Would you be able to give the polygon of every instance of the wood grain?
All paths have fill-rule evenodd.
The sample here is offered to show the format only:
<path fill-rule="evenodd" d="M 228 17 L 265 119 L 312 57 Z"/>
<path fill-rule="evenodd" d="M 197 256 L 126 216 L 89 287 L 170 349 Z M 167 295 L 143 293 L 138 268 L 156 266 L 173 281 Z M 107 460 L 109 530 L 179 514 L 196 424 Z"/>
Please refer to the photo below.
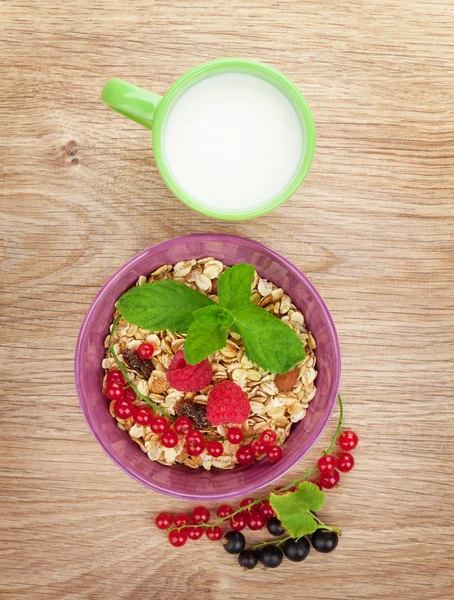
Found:
<path fill-rule="evenodd" d="M 0 5 L 1 120 L 0 151 L 2 210 L 2 401 L 0 415 L 0 597 L 45 599 L 175 598 L 214 600 L 306 598 L 323 600 L 452 598 L 453 333 L 454 55 L 454 6 L 450 0 L 345 0 L 269 1 L 89 0 L 67 3 L 45 0 L 4 0 Z M 151 244 L 188 232 L 231 232 L 264 242 L 291 259 L 312 279 L 333 313 L 341 341 L 346 422 L 362 436 L 355 469 L 327 499 L 325 517 L 345 530 L 338 550 L 332 556 L 313 555 L 302 565 L 286 564 L 277 570 L 242 573 L 233 559 L 208 541 L 180 550 L 170 548 L 151 525 L 158 509 L 184 510 L 190 507 L 140 487 L 111 463 L 90 434 L 78 406 L 73 381 L 73 353 L 82 317 L 100 286 L 127 259 Z M 314 113 L 318 137 L 316 158 L 306 183 L 285 206 L 265 217 L 248 223 L 220 223 L 188 211 L 166 190 L 152 158 L 149 132 L 107 110 L 98 99 L 105 79 L 116 75 L 161 94 L 187 69 L 209 59 L 231 55 L 257 58 L 282 70 L 302 89 Z M 332 422 L 315 449 L 294 472 L 299 473 L 314 461 L 335 428 Z"/>

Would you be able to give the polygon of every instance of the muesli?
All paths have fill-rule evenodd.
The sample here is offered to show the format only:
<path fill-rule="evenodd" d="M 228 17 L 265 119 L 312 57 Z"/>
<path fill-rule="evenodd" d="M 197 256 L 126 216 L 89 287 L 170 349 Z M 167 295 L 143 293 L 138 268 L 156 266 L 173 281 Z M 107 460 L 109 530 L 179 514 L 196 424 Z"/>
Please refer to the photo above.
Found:
<path fill-rule="evenodd" d="M 148 276 L 142 275 L 135 286 L 118 301 L 110 333 L 105 340 L 106 354 L 101 366 L 106 370 L 102 390 L 110 399 L 109 409 L 119 428 L 127 432 L 149 459 L 167 465 L 178 463 L 191 467 L 230 469 L 239 464 L 248 464 L 266 457 L 273 463 L 281 458 L 284 444 L 293 424 L 302 420 L 316 392 L 316 343 L 310 331 L 306 330 L 304 316 L 282 289 L 259 276 L 253 267 L 243 264 L 230 268 L 212 257 L 161 266 Z M 154 328 L 143 328 L 151 322 Z"/>

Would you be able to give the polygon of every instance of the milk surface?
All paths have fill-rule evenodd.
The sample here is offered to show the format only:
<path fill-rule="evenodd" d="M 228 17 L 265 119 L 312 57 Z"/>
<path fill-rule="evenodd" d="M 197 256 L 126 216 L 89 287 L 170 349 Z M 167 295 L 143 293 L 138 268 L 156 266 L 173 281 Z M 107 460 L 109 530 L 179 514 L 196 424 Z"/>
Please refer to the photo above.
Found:
<path fill-rule="evenodd" d="M 284 189 L 296 173 L 302 158 L 304 143 L 302 128 L 295 109 L 283 93 L 265 80 L 248 74 L 233 73 L 214 75 L 195 84 L 178 99 L 164 125 L 164 153 L 167 165 L 174 179 L 191 196 L 208 207 L 233 212 L 257 207 L 271 200 Z"/>

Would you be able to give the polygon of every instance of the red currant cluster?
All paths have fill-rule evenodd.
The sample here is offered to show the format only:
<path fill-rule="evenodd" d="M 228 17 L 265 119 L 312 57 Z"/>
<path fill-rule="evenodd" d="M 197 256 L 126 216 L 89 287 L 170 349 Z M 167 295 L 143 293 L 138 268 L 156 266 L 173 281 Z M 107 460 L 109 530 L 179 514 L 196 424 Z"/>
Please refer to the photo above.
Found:
<path fill-rule="evenodd" d="M 282 447 L 276 444 L 277 434 L 272 430 L 264 430 L 259 437 L 254 439 L 250 444 L 247 444 L 239 448 L 236 454 L 236 458 L 239 464 L 244 465 L 248 465 L 254 462 L 257 457 L 266 455 L 272 464 L 278 461 L 283 457 Z M 227 433 L 227 439 L 233 444 L 241 443 L 243 439 L 243 431 L 238 427 L 230 427 Z"/>
<path fill-rule="evenodd" d="M 216 520 L 210 524 L 210 510 L 204 506 L 198 506 L 192 511 L 192 515 L 179 514 L 174 517 L 168 513 L 160 513 L 154 521 L 158 529 L 167 530 L 170 544 L 176 547 L 182 547 L 188 540 L 197 540 L 203 536 L 204 529 L 207 538 L 214 541 L 223 539 L 224 549 L 230 554 L 237 554 L 239 565 L 246 569 L 253 569 L 259 562 L 268 568 L 274 568 L 280 565 L 284 556 L 291 561 L 300 562 L 308 556 L 311 544 L 314 549 L 322 553 L 330 553 L 337 547 L 339 530 L 327 526 L 317 517 L 318 529 L 310 536 L 310 544 L 307 536 L 295 539 L 289 535 L 277 541 L 262 542 L 246 549 L 246 539 L 241 531 L 247 527 L 254 531 L 259 530 L 266 526 L 270 535 L 279 537 L 287 533 L 270 503 L 270 494 L 258 499 L 244 498 L 236 509 L 226 504 L 220 505 L 216 511 Z M 340 477 L 339 472 L 349 472 L 354 467 L 354 459 L 350 452 L 358 445 L 358 436 L 352 430 L 342 431 L 343 405 L 339 395 L 340 414 L 337 427 L 329 446 L 323 453 L 316 466 L 309 468 L 303 475 L 286 486 L 275 488 L 273 494 L 283 494 L 296 491 L 298 485 L 318 471 L 318 479 L 314 482 L 319 488 L 331 489 L 339 483 Z M 269 448 L 275 448 L 276 434 L 270 430 L 266 430 L 248 446 L 261 454 Z M 244 435 L 239 427 L 231 427 L 227 433 L 228 440 L 234 443 L 241 443 Z M 231 529 L 224 535 L 220 526 L 224 523 Z M 332 454 L 336 442 L 342 452 Z"/>
<path fill-rule="evenodd" d="M 335 456 L 330 454 L 325 454 L 317 461 L 317 467 L 319 474 L 318 478 L 313 482 L 321 489 L 331 489 L 337 486 L 340 480 L 340 475 L 339 471 L 343 472 L 347 472 L 353 469 L 354 465 L 354 458 L 349 451 L 353 450 L 358 445 L 358 435 L 354 432 L 349 430 L 341 432 L 337 439 L 337 443 L 343 452 L 339 453 Z"/>
<path fill-rule="evenodd" d="M 204 506 L 197 506 L 192 512 L 191 516 L 184 514 L 178 514 L 173 517 L 168 513 L 160 513 L 155 520 L 156 527 L 161 530 L 169 529 L 169 542 L 174 546 L 179 547 L 184 545 L 187 540 L 196 540 L 202 538 L 204 528 L 206 537 L 212 541 L 219 541 L 223 536 L 223 531 L 219 525 L 223 522 L 228 522 L 230 527 L 233 531 L 240 531 L 247 526 L 252 530 L 259 530 L 266 526 L 268 519 L 276 516 L 267 498 L 258 503 L 252 498 L 246 498 L 240 502 L 237 510 L 226 504 L 220 505 L 216 511 L 217 518 L 214 524 L 209 523 L 211 515 L 209 509 Z"/>
<path fill-rule="evenodd" d="M 206 441 L 204 434 L 200 431 L 194 429 L 194 424 L 188 417 L 180 416 L 172 424 L 167 417 L 155 414 L 149 407 L 133 405 L 137 398 L 135 391 L 127 385 L 125 378 L 119 369 L 112 369 L 107 373 L 106 394 L 110 400 L 114 400 L 114 411 L 118 417 L 125 420 L 132 417 L 135 423 L 145 426 L 149 426 L 153 433 L 160 435 L 160 442 L 167 448 L 173 448 L 179 443 L 179 436 L 185 436 L 185 449 L 190 456 L 198 456 L 206 449 L 209 454 L 216 458 L 221 456 L 224 451 L 222 443 L 217 440 Z M 271 462 L 276 462 L 282 458 L 283 452 L 281 447 L 276 444 L 277 435 L 273 430 L 266 430 L 249 444 L 245 444 L 238 449 L 236 455 L 237 460 L 240 465 L 248 465 L 255 461 L 257 457 L 266 455 Z M 244 433 L 240 427 L 234 426 L 227 430 L 227 439 L 233 444 L 241 444 L 244 439 Z M 138 349 L 138 353 L 141 358 L 148 358 L 154 353 L 152 344 L 143 343 Z"/>
<path fill-rule="evenodd" d="M 123 375 L 119 369 L 114 369 L 108 372 L 106 387 L 106 395 L 112 400 L 125 400 L 130 402 L 131 405 L 136 399 L 136 393 L 129 387 L 125 387 L 126 381 Z M 142 343 L 137 350 L 138 356 L 143 359 L 148 359 L 152 357 L 154 353 L 154 348 L 152 344 L 146 343 Z M 127 418 L 132 415 L 130 414 L 119 418 Z"/>

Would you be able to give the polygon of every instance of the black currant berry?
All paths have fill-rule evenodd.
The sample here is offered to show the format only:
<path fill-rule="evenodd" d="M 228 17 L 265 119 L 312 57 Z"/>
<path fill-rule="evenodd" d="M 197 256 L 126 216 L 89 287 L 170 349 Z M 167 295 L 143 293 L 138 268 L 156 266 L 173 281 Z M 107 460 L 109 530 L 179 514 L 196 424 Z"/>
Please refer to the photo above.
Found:
<path fill-rule="evenodd" d="M 238 557 L 238 561 L 241 567 L 249 570 L 255 568 L 258 562 L 258 556 L 257 552 L 250 550 L 243 550 Z"/>
<path fill-rule="evenodd" d="M 308 555 L 310 551 L 310 545 L 307 539 L 303 537 L 298 540 L 292 539 L 287 540 L 283 545 L 283 551 L 286 557 L 290 560 L 294 562 L 300 562 L 304 560 Z"/>
<path fill-rule="evenodd" d="M 223 542 L 225 551 L 231 554 L 238 554 L 244 550 L 246 543 L 244 535 L 239 531 L 229 531 L 224 537 Z"/>
<path fill-rule="evenodd" d="M 312 535 L 311 541 L 314 549 L 319 552 L 324 553 L 329 553 L 333 551 L 337 547 L 338 543 L 338 534 L 335 532 L 328 531 L 321 529 L 317 529 Z"/>
<path fill-rule="evenodd" d="M 268 520 L 267 524 L 267 528 L 270 534 L 274 536 L 281 536 L 284 532 L 285 534 L 285 530 L 282 526 L 280 520 L 276 517 L 272 517 Z"/>
<path fill-rule="evenodd" d="M 268 568 L 275 568 L 279 566 L 282 562 L 283 558 L 283 554 L 280 548 L 271 544 L 270 546 L 266 546 L 259 551 L 259 558 L 263 565 Z"/>

